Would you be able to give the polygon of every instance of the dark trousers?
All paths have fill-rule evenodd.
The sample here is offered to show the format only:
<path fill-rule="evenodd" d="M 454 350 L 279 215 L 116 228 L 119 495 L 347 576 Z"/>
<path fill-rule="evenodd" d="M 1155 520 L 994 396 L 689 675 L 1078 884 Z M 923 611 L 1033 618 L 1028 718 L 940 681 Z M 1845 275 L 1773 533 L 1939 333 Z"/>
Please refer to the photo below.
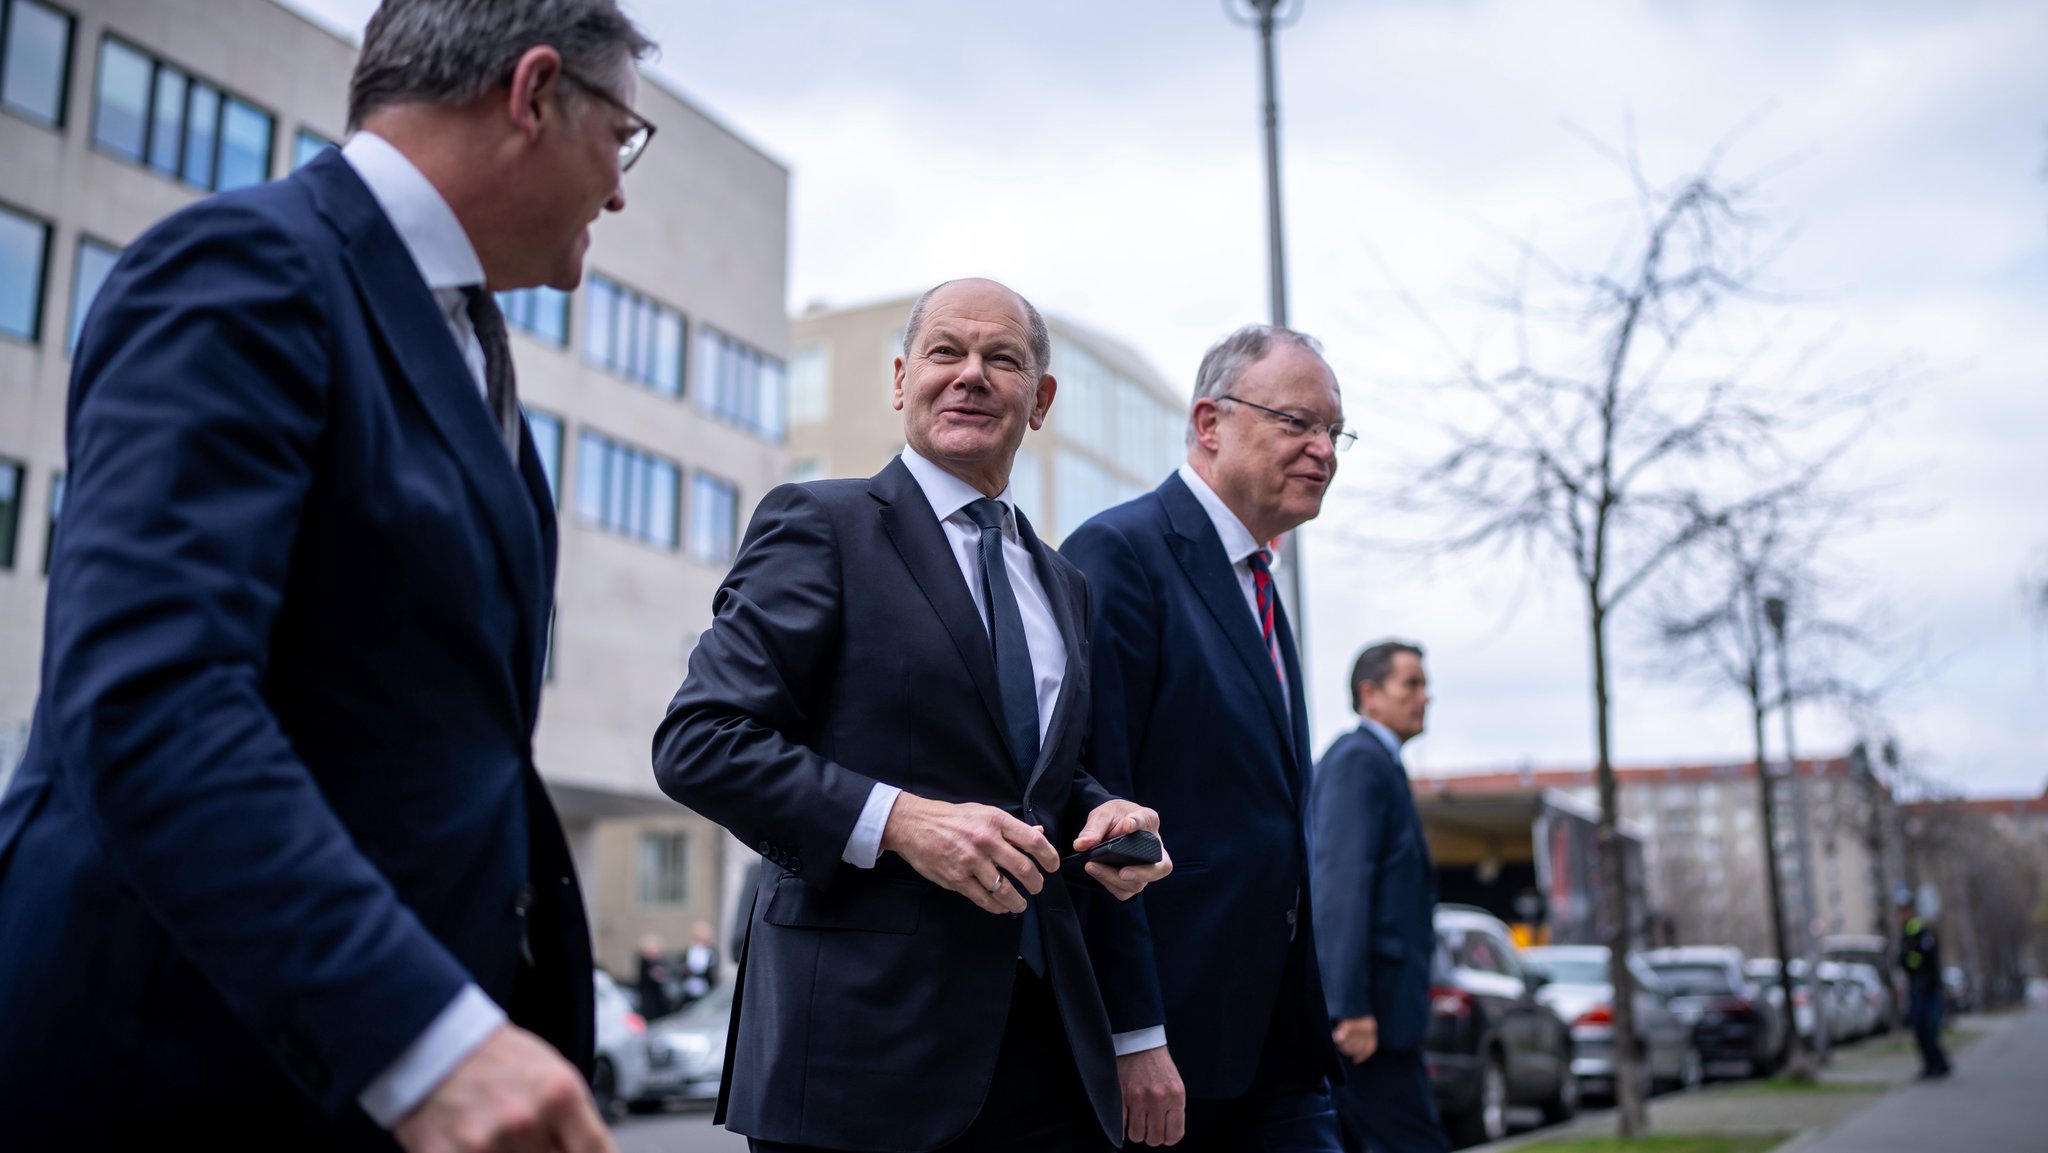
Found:
<path fill-rule="evenodd" d="M 1924 990 L 1916 987 L 1911 990 L 1908 1011 L 1922 1063 L 1923 1075 L 1942 1076 L 1950 1072 L 1950 1064 L 1940 1042 L 1943 1014 L 1942 994 L 1940 989 Z"/>
<path fill-rule="evenodd" d="M 1450 1145 L 1443 1128 L 1424 1059 L 1420 1053 L 1379 1051 L 1362 1064 L 1347 1065 L 1346 1081 L 1332 1090 L 1347 1153 L 1448 1153 Z"/>
<path fill-rule="evenodd" d="M 961 1136 L 941 1147 L 944 1153 L 1109 1153 L 1113 1149 L 1086 1095 L 1048 982 L 1020 964 L 990 1091 L 974 1121 Z M 752 1153 L 826 1153 L 818 1148 L 750 1139 Z"/>
<path fill-rule="evenodd" d="M 1322 1069 L 1279 1026 L 1277 1021 L 1269 1031 L 1253 1083 L 1245 1095 L 1231 1099 L 1189 1098 L 1185 1137 L 1173 1153 L 1342 1153 L 1337 1117 Z M 1139 1147 L 1126 1142 L 1126 1150 Z"/>

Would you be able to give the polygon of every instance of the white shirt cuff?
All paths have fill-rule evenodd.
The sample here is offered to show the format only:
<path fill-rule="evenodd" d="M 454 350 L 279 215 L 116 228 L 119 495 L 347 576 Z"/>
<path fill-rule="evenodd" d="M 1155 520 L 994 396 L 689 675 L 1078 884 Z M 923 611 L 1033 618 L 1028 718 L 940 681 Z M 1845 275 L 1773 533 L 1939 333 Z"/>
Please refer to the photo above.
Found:
<path fill-rule="evenodd" d="M 896 799 L 902 791 L 899 787 L 878 782 L 873 787 L 842 854 L 842 861 L 860 868 L 873 868 L 878 858 L 886 825 Z"/>
<path fill-rule="evenodd" d="M 1112 1035 L 1114 1053 L 1118 1057 L 1165 1046 L 1167 1042 L 1164 1026 L 1162 1025 Z"/>
<path fill-rule="evenodd" d="M 466 1058 L 508 1020 L 505 1012 L 474 983 L 465 985 L 429 1025 L 357 1098 L 360 1107 L 383 1129 L 390 1130 L 429 1095 Z"/>

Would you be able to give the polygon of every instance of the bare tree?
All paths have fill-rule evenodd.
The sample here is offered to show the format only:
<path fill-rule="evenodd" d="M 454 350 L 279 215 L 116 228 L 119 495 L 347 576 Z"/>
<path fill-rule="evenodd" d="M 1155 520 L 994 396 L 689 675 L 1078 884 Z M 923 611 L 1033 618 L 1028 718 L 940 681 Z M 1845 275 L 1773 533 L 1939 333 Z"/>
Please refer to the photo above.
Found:
<path fill-rule="evenodd" d="M 1610 634 L 1616 612 L 1675 559 L 1727 525 L 1809 489 L 1829 458 L 1811 449 L 1843 414 L 1858 411 L 1849 399 L 1861 386 L 1789 387 L 1808 359 L 1779 351 L 1779 333 L 1743 324 L 1781 304 L 1760 283 L 1774 238 L 1751 211 L 1756 185 L 1720 177 L 1718 150 L 1700 169 L 1668 186 L 1652 187 L 1632 157 L 1617 157 L 1635 183 L 1634 213 L 1607 269 L 1574 272 L 1524 244 L 1521 276 L 1502 293 L 1516 339 L 1512 364 L 1492 371 L 1461 355 L 1452 385 L 1473 402 L 1447 431 L 1451 442 L 1405 492 L 1409 507 L 1446 516 L 1445 549 L 1516 549 L 1565 561 L 1584 608 L 1591 667 L 1604 919 L 1611 950 L 1619 1131 L 1626 1138 L 1646 1129 L 1645 1081 L 1633 1018 L 1634 982 L 1624 961 L 1636 928 L 1616 825 L 1618 810 L 1611 743 L 1614 702 Z"/>

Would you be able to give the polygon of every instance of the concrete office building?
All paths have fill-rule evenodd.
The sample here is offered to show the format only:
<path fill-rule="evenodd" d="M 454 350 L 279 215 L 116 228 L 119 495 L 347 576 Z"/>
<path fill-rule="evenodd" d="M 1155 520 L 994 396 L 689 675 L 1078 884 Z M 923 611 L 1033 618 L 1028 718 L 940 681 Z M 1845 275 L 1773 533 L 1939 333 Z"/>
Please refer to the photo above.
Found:
<path fill-rule="evenodd" d="M 648 746 L 754 502 L 782 476 L 789 174 L 781 164 L 648 77 L 638 107 L 661 131 L 625 183 L 629 209 L 594 225 L 586 282 L 575 294 L 533 290 L 505 295 L 522 395 L 554 481 L 562 525 L 556 623 L 536 757 L 569 827 L 591 906 L 599 961 L 618 972 L 629 966 L 639 934 L 655 930 L 679 947 L 696 919 L 724 927 L 738 847 L 723 832 L 662 798 L 651 779 Z M 120 248 L 164 216 L 211 192 L 278 177 L 343 137 L 353 44 L 270 0 L 0 0 L 0 272 L 0 774 L 19 762 L 37 692 L 47 555 L 61 523 L 69 345 Z"/>
<path fill-rule="evenodd" d="M 1050 367 L 1059 389 L 1044 429 L 1026 436 L 1011 479 L 1018 503 L 1042 538 L 1054 544 L 1098 511 L 1151 489 L 1184 460 L 1189 387 L 1170 386 L 1141 356 L 1120 341 L 1063 317 L 1045 316 L 1054 343 Z M 789 449 L 793 479 L 872 475 L 900 451 L 904 444 L 901 414 L 891 407 L 892 364 L 902 347 L 905 323 L 915 295 L 841 309 L 813 308 L 792 320 L 793 351 L 789 369 Z"/>

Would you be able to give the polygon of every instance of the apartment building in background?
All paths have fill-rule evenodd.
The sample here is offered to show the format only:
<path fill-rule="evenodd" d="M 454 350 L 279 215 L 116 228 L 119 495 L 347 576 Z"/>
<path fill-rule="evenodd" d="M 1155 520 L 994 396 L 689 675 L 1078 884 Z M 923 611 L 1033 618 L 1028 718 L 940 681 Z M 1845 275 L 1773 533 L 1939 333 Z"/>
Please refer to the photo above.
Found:
<path fill-rule="evenodd" d="M 1059 386 L 1044 429 L 1027 434 L 1013 469 L 1012 487 L 1018 503 L 1040 537 L 1053 545 L 1095 513 L 1153 488 L 1184 460 L 1189 387 L 1173 387 L 1131 347 L 1094 329 L 1059 316 L 1045 316 L 1053 344 L 1050 368 Z M 877 472 L 904 447 L 902 416 L 892 407 L 893 363 L 901 351 L 907 318 L 915 295 L 855 307 L 810 309 L 792 319 L 789 371 L 789 452 L 792 479 L 867 476 Z"/>
<path fill-rule="evenodd" d="M 592 913 L 599 963 L 623 972 L 642 932 L 657 932 L 678 947 L 698 919 L 723 929 L 745 851 L 723 832 L 661 796 L 651 778 L 649 745 L 754 504 L 784 473 L 788 169 L 649 75 L 640 88 L 639 109 L 661 132 L 626 180 L 628 210 L 596 223 L 583 286 L 569 295 L 542 288 L 503 295 L 521 391 L 556 494 L 561 527 L 558 599 L 535 757 L 567 825 Z M 99 286 L 123 248 L 158 220 L 206 195 L 282 176 L 343 138 L 353 44 L 272 0 L 0 0 L 0 232 L 0 775 L 20 761 L 37 693 L 47 559 L 63 510 L 65 406 L 71 347 Z"/>

